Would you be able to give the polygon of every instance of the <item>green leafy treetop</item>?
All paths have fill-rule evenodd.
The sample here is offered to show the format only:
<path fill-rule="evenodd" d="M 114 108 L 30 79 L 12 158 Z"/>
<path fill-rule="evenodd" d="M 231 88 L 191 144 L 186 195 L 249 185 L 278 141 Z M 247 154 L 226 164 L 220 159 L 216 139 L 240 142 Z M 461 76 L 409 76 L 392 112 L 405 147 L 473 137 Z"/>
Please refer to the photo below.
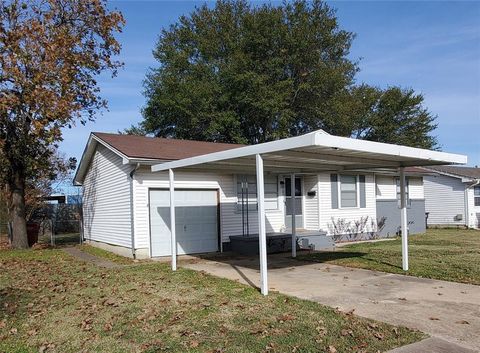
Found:
<path fill-rule="evenodd" d="M 215 7 L 202 6 L 188 16 L 182 16 L 177 23 L 162 31 L 153 53 L 160 66 L 149 71 L 144 84 L 147 101 L 143 111 L 144 121 L 125 131 L 130 133 L 187 139 L 255 144 L 321 129 L 333 134 L 424 147 L 436 147 L 436 140 L 430 134 L 435 128 L 434 117 L 422 107 L 423 97 L 411 91 L 394 87 L 384 90 L 366 85 L 355 85 L 355 76 L 359 69 L 358 64 L 347 57 L 355 34 L 340 28 L 334 9 L 321 1 L 310 2 L 299 0 L 285 3 L 280 6 L 266 5 L 252 6 L 244 1 L 218 1 Z"/>

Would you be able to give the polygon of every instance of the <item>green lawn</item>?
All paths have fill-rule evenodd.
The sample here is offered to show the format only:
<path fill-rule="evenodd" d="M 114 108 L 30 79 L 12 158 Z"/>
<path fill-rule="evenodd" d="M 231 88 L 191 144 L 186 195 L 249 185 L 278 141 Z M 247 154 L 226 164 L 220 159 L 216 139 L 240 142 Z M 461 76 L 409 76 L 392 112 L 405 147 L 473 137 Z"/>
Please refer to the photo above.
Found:
<path fill-rule="evenodd" d="M 412 235 L 409 239 L 409 269 L 407 275 L 480 285 L 480 231 L 472 230 L 448 229 L 432 229 L 421 235 Z M 370 243 L 353 244 L 337 248 L 336 252 L 322 252 L 299 256 L 298 259 L 329 263 L 352 267 L 369 269 L 387 272 L 403 274 L 401 254 L 401 241 L 399 237 L 395 240 Z"/>
<path fill-rule="evenodd" d="M 134 263 L 125 259 L 120 262 L 126 265 L 113 269 L 104 269 L 80 262 L 58 249 L 21 251 L 0 250 L 0 352 L 151 352 L 372 352 L 383 351 L 421 339 L 423 334 L 341 313 L 315 303 L 296 299 L 275 293 L 263 298 L 255 289 L 231 281 L 184 269 L 171 273 L 169 265 L 152 262 Z M 93 251 L 96 255 L 103 256 L 103 251 Z"/>

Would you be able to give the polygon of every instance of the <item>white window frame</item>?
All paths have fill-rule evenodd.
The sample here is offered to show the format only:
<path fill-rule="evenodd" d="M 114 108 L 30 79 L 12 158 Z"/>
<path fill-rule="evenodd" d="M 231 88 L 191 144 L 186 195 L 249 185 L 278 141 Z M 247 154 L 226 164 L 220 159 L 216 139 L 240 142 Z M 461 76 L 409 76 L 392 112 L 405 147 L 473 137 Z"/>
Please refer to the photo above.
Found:
<path fill-rule="evenodd" d="M 397 199 L 398 208 L 402 207 L 401 206 L 401 202 L 400 177 L 394 178 L 395 196 L 396 201 Z M 406 204 L 407 208 L 410 208 L 411 204 L 410 185 L 410 179 L 407 175 L 405 178 Z"/>
<path fill-rule="evenodd" d="M 473 201 L 474 201 L 473 203 L 474 207 L 480 207 L 480 203 L 479 205 L 476 205 L 476 199 L 480 199 L 480 193 L 477 197 L 477 195 L 475 195 L 475 189 L 480 190 L 480 185 L 475 185 L 473 188 Z"/>
<path fill-rule="evenodd" d="M 337 185 L 338 203 L 339 209 L 360 209 L 360 189 L 359 174 L 337 174 Z M 341 191 L 341 177 L 344 176 L 351 176 L 355 177 L 356 181 L 356 206 L 343 206 L 342 204 Z"/>
<path fill-rule="evenodd" d="M 241 199 L 238 197 L 239 193 L 238 186 L 239 180 L 239 176 L 244 174 L 234 174 L 234 188 L 237 201 L 235 205 L 235 213 L 241 213 Z M 276 206 L 273 208 L 266 208 L 265 211 L 278 211 L 279 209 L 279 179 L 277 175 L 274 175 L 276 188 L 276 195 L 275 202 Z M 258 202 L 257 195 L 255 192 L 255 198 L 249 197 L 248 212 L 257 212 L 258 208 Z M 266 196 L 272 193 L 265 192 L 265 199 L 270 198 Z M 246 176 L 255 177 L 255 174 L 245 174 Z M 256 186 L 256 179 L 254 183 Z M 250 192 L 249 195 L 253 195 Z M 267 204 L 267 202 L 264 203 Z M 252 206 L 255 205 L 255 207 Z"/>

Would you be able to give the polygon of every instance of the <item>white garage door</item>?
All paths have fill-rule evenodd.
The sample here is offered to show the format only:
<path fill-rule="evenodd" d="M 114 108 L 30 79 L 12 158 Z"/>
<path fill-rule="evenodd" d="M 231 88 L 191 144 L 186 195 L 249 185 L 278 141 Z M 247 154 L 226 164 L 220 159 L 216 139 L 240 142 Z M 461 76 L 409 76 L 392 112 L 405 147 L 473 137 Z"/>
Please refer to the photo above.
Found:
<path fill-rule="evenodd" d="M 176 234 L 178 254 L 186 254 L 210 252 L 214 252 L 218 251 L 218 231 L 217 208 L 217 191 L 213 190 L 175 190 L 176 226 Z M 150 221 L 151 253 L 152 257 L 159 256 L 166 256 L 171 255 L 170 214 L 169 203 L 169 190 L 150 190 Z"/>

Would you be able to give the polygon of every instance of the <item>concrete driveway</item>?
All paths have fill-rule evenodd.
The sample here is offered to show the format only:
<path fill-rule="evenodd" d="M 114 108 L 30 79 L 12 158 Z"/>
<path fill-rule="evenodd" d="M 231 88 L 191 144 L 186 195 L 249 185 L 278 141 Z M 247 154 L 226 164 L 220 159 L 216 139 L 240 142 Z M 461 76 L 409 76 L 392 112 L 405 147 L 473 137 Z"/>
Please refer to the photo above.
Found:
<path fill-rule="evenodd" d="M 432 336 L 475 351 L 480 351 L 480 286 L 470 285 L 391 274 L 319 263 L 301 262 L 279 255 L 268 255 L 269 267 L 268 275 L 270 289 L 282 293 L 317 302 L 346 311 L 354 310 L 355 314 L 395 325 L 400 325 L 419 330 Z M 223 257 L 214 260 L 197 259 L 182 262 L 182 266 L 257 287 L 259 283 L 259 267 L 257 258 L 231 258 Z M 455 352 L 463 351 L 459 347 Z"/>

